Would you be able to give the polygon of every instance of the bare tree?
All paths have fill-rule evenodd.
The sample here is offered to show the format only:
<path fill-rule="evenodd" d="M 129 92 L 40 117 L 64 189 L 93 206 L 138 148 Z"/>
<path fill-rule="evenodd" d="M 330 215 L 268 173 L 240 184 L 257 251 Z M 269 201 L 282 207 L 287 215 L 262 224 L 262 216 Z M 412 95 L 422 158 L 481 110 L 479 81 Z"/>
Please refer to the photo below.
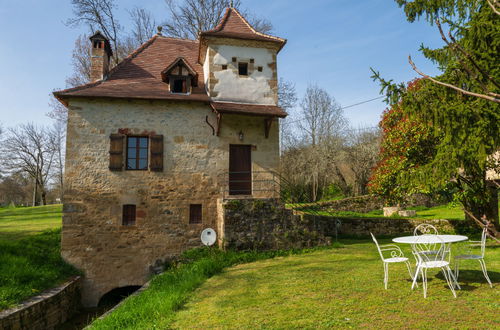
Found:
<path fill-rule="evenodd" d="M 280 79 L 278 86 L 278 105 L 284 110 L 289 113 L 289 116 L 280 120 L 280 136 L 281 150 L 285 149 L 292 144 L 293 137 L 293 115 L 290 113 L 295 106 L 298 100 L 295 88 L 295 84 L 291 82 Z M 292 124 L 289 124 L 290 121 Z M 291 120 L 288 118 L 292 118 Z"/>
<path fill-rule="evenodd" d="M 241 1 L 219 0 L 185 0 L 180 4 L 175 0 L 165 0 L 168 9 L 170 13 L 170 19 L 164 23 L 164 32 L 168 35 L 173 37 L 189 39 L 197 39 L 200 32 L 210 30 L 216 27 L 220 21 L 227 7 L 232 6 L 238 10 L 241 6 Z M 248 12 L 240 11 L 248 19 L 250 24 L 258 31 L 264 33 L 268 33 L 272 31 L 272 25 L 268 20 L 256 17 Z"/>
<path fill-rule="evenodd" d="M 73 7 L 73 11 L 74 17 L 68 20 L 66 24 L 73 26 L 77 26 L 82 24 L 87 25 L 92 33 L 99 29 L 110 41 L 114 54 L 113 59 L 115 64 L 118 64 L 120 60 L 119 53 L 120 34 L 122 29 L 115 16 L 116 5 L 115 5 L 114 0 L 71 0 Z"/>
<path fill-rule="evenodd" d="M 316 85 L 310 85 L 307 89 L 305 94 L 301 102 L 300 116 L 305 119 L 298 122 L 299 128 L 302 132 L 305 139 L 314 146 L 333 137 L 338 137 L 347 127 L 347 121 L 343 115 L 343 112 L 339 104 L 323 89 Z"/>
<path fill-rule="evenodd" d="M 9 157 L 2 157 L 1 162 L 5 169 L 12 173 L 23 172 L 30 176 L 33 181 L 34 186 L 33 197 L 33 206 L 40 204 L 46 205 L 46 194 L 48 182 L 54 161 L 54 152 L 47 129 L 38 127 L 31 123 L 8 129 L 8 135 L 3 141 L 1 148 L 1 152 Z"/>
<path fill-rule="evenodd" d="M 53 125 L 51 129 L 48 131 L 50 147 L 54 154 L 54 163 L 53 174 L 56 185 L 59 194 L 59 198 L 62 202 L 63 197 L 64 185 L 64 170 L 65 152 L 66 130 L 66 121 L 56 120 Z"/>
<path fill-rule="evenodd" d="M 73 71 L 71 76 L 66 79 L 66 83 L 67 87 L 73 87 L 82 85 L 87 83 L 90 81 L 91 59 L 89 42 L 88 35 L 82 34 L 75 40 L 75 44 L 74 48 L 72 52 L 72 61 Z"/>
<path fill-rule="evenodd" d="M 352 129 L 347 132 L 347 144 L 344 148 L 343 156 L 345 165 L 348 166 L 353 175 L 353 195 L 363 195 L 367 193 L 367 185 L 373 169 L 378 159 L 380 144 L 380 131 L 360 128 L 361 129 Z"/>
<path fill-rule="evenodd" d="M 134 7 L 129 13 L 132 21 L 132 30 L 130 39 L 134 42 L 134 49 L 138 47 L 142 44 L 149 40 L 154 34 L 157 26 L 156 22 L 151 13 L 143 8 L 138 7 Z"/>

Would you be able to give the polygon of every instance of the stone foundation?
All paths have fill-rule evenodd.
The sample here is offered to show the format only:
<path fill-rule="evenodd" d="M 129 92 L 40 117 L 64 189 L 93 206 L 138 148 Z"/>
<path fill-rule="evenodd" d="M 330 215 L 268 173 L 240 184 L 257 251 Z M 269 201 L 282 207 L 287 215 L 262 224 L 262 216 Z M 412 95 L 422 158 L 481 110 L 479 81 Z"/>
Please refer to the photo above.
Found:
<path fill-rule="evenodd" d="M 80 294 L 81 282 L 80 277 L 77 277 L 56 288 L 44 292 L 40 295 L 27 300 L 18 307 L 6 310 L 0 312 L 0 329 L 5 330 L 23 329 L 30 330 L 46 330 L 55 329 L 73 316 L 80 309 Z"/>

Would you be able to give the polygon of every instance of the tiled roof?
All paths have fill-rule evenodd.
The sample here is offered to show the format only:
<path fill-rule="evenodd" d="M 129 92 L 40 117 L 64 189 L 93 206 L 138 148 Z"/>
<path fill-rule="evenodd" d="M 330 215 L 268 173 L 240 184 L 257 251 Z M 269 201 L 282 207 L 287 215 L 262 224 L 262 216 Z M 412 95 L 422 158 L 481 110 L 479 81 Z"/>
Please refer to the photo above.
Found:
<path fill-rule="evenodd" d="M 241 114 L 253 115 L 260 116 L 274 116 L 283 118 L 288 115 L 283 109 L 277 106 L 269 105 L 247 104 L 238 103 L 222 102 L 211 102 L 210 104 L 214 110 L 220 113 Z"/>
<path fill-rule="evenodd" d="M 199 42 L 195 41 L 158 36 L 154 36 L 110 71 L 107 79 L 53 93 L 62 101 L 68 97 L 99 97 L 145 99 L 159 99 L 205 101 L 210 100 L 205 90 L 203 68 L 197 61 Z M 181 55 L 197 73 L 198 83 L 196 87 L 192 87 L 191 94 L 187 95 L 171 93 L 167 84 L 162 81 L 161 72 L 180 57 Z"/>
<path fill-rule="evenodd" d="M 234 38 L 275 42 L 280 44 L 281 49 L 287 41 L 281 38 L 269 35 L 256 31 L 236 9 L 232 8 L 227 8 L 225 14 L 218 25 L 212 30 L 202 32 L 200 36 L 210 36 Z"/>

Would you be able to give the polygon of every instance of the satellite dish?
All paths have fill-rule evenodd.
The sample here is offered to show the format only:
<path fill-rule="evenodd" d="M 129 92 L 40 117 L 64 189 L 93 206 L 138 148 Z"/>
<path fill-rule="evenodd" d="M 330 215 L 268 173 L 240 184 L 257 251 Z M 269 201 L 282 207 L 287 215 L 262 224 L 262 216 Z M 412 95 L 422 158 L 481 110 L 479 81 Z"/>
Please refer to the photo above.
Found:
<path fill-rule="evenodd" d="M 216 238 L 217 236 L 215 230 L 214 230 L 211 228 L 206 228 L 208 229 L 204 229 L 201 234 L 201 240 L 203 244 L 207 246 L 211 246 L 216 242 Z"/>

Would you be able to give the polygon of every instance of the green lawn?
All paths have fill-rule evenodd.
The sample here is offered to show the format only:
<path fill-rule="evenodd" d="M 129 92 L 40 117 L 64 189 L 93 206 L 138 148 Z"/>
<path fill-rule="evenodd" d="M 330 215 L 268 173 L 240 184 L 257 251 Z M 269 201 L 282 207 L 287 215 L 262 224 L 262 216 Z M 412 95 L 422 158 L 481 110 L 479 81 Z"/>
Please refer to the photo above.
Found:
<path fill-rule="evenodd" d="M 326 328 L 334 327 L 401 328 L 497 328 L 499 324 L 500 292 L 498 285 L 500 278 L 500 246 L 491 247 L 487 252 L 487 264 L 494 288 L 490 288 L 484 279 L 477 262 L 465 263 L 460 278 L 462 289 L 454 299 L 443 278 L 437 271 L 429 271 L 428 298 L 424 300 L 421 287 L 412 292 L 408 273 L 403 265 L 390 265 L 389 290 L 384 290 L 382 264 L 372 242 L 366 241 L 347 241 L 344 248 L 321 251 L 239 265 L 231 268 L 205 282 L 194 294 L 184 308 L 176 314 L 171 327 L 180 329 L 191 328 Z"/>
<path fill-rule="evenodd" d="M 0 208 L 0 239 L 7 239 L 9 240 L 22 238 L 31 235 L 36 234 L 48 229 L 55 229 L 61 227 L 62 219 L 62 205 L 52 205 L 37 207 Z"/>
<path fill-rule="evenodd" d="M 409 218 L 410 219 L 424 220 L 435 219 L 461 220 L 465 219 L 464 213 L 460 205 L 446 204 L 428 208 L 423 206 L 413 207 L 407 208 L 410 210 L 417 210 L 417 216 Z M 383 217 L 383 210 L 374 210 L 366 213 L 347 211 L 324 210 L 318 209 L 313 210 L 308 208 L 300 209 L 300 204 L 290 204 L 289 207 L 297 208 L 306 213 L 313 213 L 326 216 L 345 217 L 370 218 L 379 218 Z"/>
<path fill-rule="evenodd" d="M 0 209 L 0 309 L 11 307 L 29 297 L 37 294 L 46 289 L 54 287 L 77 273 L 75 269 L 64 262 L 60 255 L 61 204 L 47 206 L 23 208 L 12 208 Z"/>
<path fill-rule="evenodd" d="M 412 291 L 409 276 L 404 265 L 391 265 L 389 290 L 384 290 L 382 264 L 373 243 L 367 240 L 343 240 L 343 246 L 284 256 L 247 263 L 240 262 L 271 257 L 265 255 L 237 252 L 217 252 L 171 270 L 155 278 L 148 289 L 128 299 L 108 316 L 93 323 L 90 329 L 165 329 L 170 328 L 191 329 L 312 328 L 352 327 L 385 328 L 494 328 L 498 325 L 500 266 L 500 246 L 489 246 L 486 259 L 490 276 L 495 285 L 492 290 L 484 280 L 478 262 L 464 263 L 460 278 L 462 289 L 455 300 L 446 285 L 443 276 L 436 271 L 429 271 L 428 299 L 424 299 L 421 288 Z M 228 268 L 222 269 L 235 261 L 241 264 Z M 405 253 L 410 254 L 407 246 L 403 246 Z M 454 251 L 461 249 L 457 244 Z"/>

